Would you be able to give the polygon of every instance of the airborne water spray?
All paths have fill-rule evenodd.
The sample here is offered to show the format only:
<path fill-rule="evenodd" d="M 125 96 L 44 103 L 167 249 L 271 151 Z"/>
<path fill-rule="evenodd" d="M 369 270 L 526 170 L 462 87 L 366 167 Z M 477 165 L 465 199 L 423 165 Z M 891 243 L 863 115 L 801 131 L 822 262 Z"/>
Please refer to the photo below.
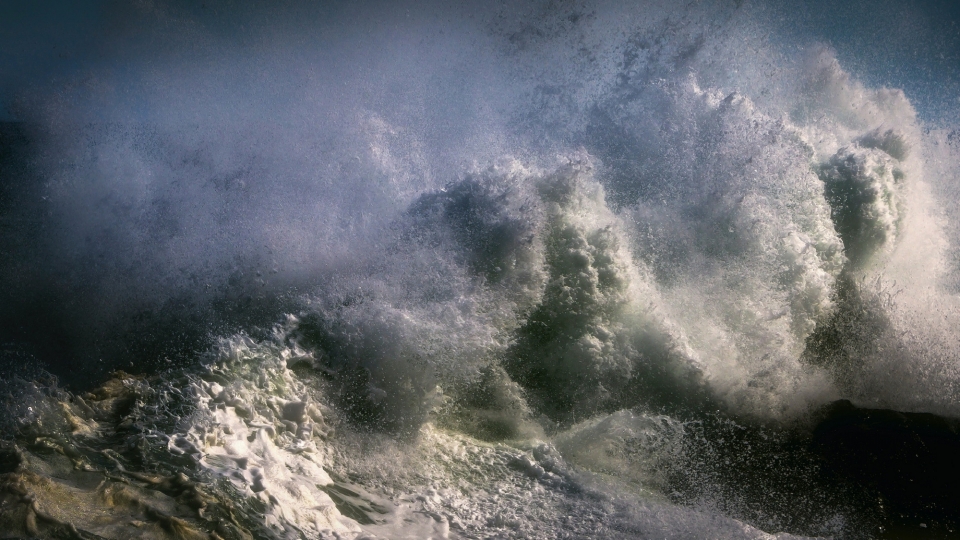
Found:
<path fill-rule="evenodd" d="M 227 538 L 406 537 L 525 538 L 770 537 L 769 532 L 871 539 L 887 529 L 945 531 L 959 522 L 951 498 L 921 466 L 919 495 L 862 463 L 884 463 L 890 446 L 854 447 L 843 442 L 885 428 L 893 441 L 933 441 L 954 426 L 947 417 L 958 416 L 956 234 L 951 221 L 958 157 L 955 130 L 919 119 L 907 94 L 858 82 L 827 46 L 776 42 L 776 9 L 733 2 L 623 6 L 601 1 L 500 6 L 289 4 L 285 13 L 249 5 L 199 7 L 166 1 L 109 8 L 90 61 L 17 95 L 18 125 L 4 127 L 0 291 L 3 350 L 6 416 L 1 462 L 4 534 Z M 60 377 L 64 390 L 40 375 L 44 366 Z"/>

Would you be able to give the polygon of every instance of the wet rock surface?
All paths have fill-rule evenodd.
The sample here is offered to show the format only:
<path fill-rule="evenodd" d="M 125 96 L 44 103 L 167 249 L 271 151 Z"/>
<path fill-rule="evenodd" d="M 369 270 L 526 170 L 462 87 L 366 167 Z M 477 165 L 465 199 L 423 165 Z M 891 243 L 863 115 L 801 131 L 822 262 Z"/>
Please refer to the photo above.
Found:
<path fill-rule="evenodd" d="M 151 431 L 142 408 L 145 393 L 154 391 L 144 380 L 119 372 L 102 386 L 82 396 L 63 394 L 34 405 L 38 412 L 33 421 L 23 423 L 16 438 L 0 443 L 0 538 L 86 539 L 127 538 L 199 540 L 228 539 L 246 540 L 254 537 L 246 528 L 235 521 L 230 503 L 182 472 L 176 473 L 144 464 L 148 457 Z"/>

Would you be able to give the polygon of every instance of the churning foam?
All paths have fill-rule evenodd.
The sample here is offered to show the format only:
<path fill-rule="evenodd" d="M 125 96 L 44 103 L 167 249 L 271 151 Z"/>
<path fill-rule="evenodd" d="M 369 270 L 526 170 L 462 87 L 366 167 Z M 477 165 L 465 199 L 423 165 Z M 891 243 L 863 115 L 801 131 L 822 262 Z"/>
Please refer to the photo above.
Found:
<path fill-rule="evenodd" d="M 194 71 L 147 71 L 149 111 L 123 99 L 110 107 L 109 88 L 76 89 L 36 106 L 45 137 L 36 167 L 46 178 L 42 249 L 29 256 L 75 302 L 54 305 L 65 332 L 91 344 L 115 324 L 138 336 L 151 312 L 168 313 L 169 339 L 195 320 L 247 323 L 251 332 L 222 339 L 203 365 L 151 381 L 124 379 L 136 411 L 121 419 L 59 393 L 34 398 L 46 415 L 18 410 L 19 428 L 75 462 L 94 456 L 91 472 L 137 480 L 135 503 L 127 510 L 138 519 L 200 485 L 212 486 L 201 511 L 164 514 L 157 524 L 188 517 L 197 531 L 216 520 L 212 508 L 228 509 L 235 527 L 278 537 L 636 537 L 771 537 L 712 508 L 676 507 L 670 468 L 684 465 L 696 423 L 720 416 L 750 425 L 791 425 L 819 406 L 842 397 L 866 405 L 959 416 L 957 257 L 957 131 L 925 129 L 902 91 L 867 88 L 844 70 L 830 49 L 816 46 L 794 64 L 769 49 L 745 14 L 721 5 L 630 10 L 599 2 L 595 9 L 513 7 L 456 26 L 455 37 L 424 36 L 430 59 L 413 62 L 415 45 L 384 47 L 395 34 L 432 27 L 422 19 L 379 27 L 368 43 L 332 31 L 308 43 L 343 45 L 344 57 L 311 52 L 299 64 L 273 49 L 238 67 L 274 75 L 276 101 Z M 112 456 L 111 437 L 135 425 L 143 451 L 175 476 L 149 478 Z M 59 527 L 70 521 L 25 500 L 33 478 L 19 469 L 17 503 Z M 199 82 L 204 90 L 181 104 L 163 91 Z M 354 70 L 374 58 L 375 70 Z"/>

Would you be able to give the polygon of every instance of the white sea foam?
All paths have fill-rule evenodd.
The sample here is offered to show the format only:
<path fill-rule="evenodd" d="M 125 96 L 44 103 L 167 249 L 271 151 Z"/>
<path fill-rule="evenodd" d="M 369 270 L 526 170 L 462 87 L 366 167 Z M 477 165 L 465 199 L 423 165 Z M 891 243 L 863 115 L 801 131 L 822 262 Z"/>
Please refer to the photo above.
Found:
<path fill-rule="evenodd" d="M 572 534 L 620 538 L 653 535 L 669 538 L 719 534 L 729 538 L 775 538 L 740 522 L 671 505 L 659 490 L 666 486 L 660 467 L 678 458 L 685 427 L 666 416 L 653 417 L 622 411 L 585 422 L 557 435 L 553 443 L 538 439 L 518 440 L 513 445 L 491 444 L 426 423 L 413 440 L 403 441 L 353 430 L 324 404 L 323 384 L 313 375 L 301 380 L 288 366 L 310 367 L 317 360 L 303 350 L 282 345 L 284 328 L 278 328 L 277 341 L 256 343 L 241 337 L 221 343 L 220 352 L 187 393 L 195 399 L 196 413 L 180 422 L 187 431 L 170 436 L 167 448 L 172 455 L 193 455 L 204 474 L 224 479 L 230 499 L 255 501 L 263 507 L 258 512 L 267 529 L 278 537 L 363 538 L 551 538 Z M 629 480 L 620 477 L 623 470 L 631 471 Z M 335 432 L 337 423 L 347 431 Z"/>
<path fill-rule="evenodd" d="M 745 479 L 739 492 L 704 460 L 721 454 L 706 437 L 800 426 L 816 408 L 843 397 L 862 405 L 960 416 L 959 324 L 958 131 L 924 125 L 902 90 L 869 87 L 845 70 L 830 47 L 806 44 L 803 54 L 768 42 L 762 18 L 741 2 L 647 3 L 639 7 L 599 1 L 563 4 L 533 2 L 499 7 L 434 6 L 432 14 L 354 6 L 314 15 L 318 26 L 283 19 L 282 30 L 252 27 L 255 55 L 239 53 L 163 1 L 144 8 L 181 34 L 167 45 L 164 31 L 144 29 L 143 51 L 158 53 L 148 66 L 121 49 L 65 86 L 38 92 L 22 106 L 39 140 L 34 166 L 44 182 L 32 236 L 39 247 L 1 269 L 23 286 L 4 291 L 42 342 L 69 342 L 79 357 L 125 366 L 145 358 L 160 365 L 185 334 L 222 340 L 203 366 L 187 365 L 186 413 L 169 433 L 150 433 L 164 457 L 222 489 L 243 514 L 277 537 L 418 538 L 696 537 L 771 538 L 742 520 L 774 530 L 784 521 Z M 823 502 L 816 534 L 848 534 L 856 522 L 841 503 Z M 106 430 L 67 405 L 60 422 L 73 436 L 95 439 Z M 39 396 L 50 416 L 65 397 Z M 182 357 L 195 361 L 198 345 L 187 343 Z M 41 425 L 18 405 L 22 425 Z M 53 315 L 35 317 L 34 301 Z"/>

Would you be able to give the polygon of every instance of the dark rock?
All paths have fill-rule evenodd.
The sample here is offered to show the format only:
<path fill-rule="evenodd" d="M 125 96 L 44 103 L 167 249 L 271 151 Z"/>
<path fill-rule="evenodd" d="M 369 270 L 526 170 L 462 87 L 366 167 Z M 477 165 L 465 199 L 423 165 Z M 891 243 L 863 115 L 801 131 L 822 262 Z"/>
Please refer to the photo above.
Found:
<path fill-rule="evenodd" d="M 823 411 L 824 417 L 815 428 L 811 448 L 824 460 L 825 472 L 851 480 L 878 494 L 892 526 L 901 526 L 909 522 L 929 528 L 936 524 L 946 530 L 956 530 L 953 524 L 960 523 L 960 419 L 947 418 L 925 413 L 905 413 L 889 410 L 858 408 L 845 399 L 832 404 Z"/>

